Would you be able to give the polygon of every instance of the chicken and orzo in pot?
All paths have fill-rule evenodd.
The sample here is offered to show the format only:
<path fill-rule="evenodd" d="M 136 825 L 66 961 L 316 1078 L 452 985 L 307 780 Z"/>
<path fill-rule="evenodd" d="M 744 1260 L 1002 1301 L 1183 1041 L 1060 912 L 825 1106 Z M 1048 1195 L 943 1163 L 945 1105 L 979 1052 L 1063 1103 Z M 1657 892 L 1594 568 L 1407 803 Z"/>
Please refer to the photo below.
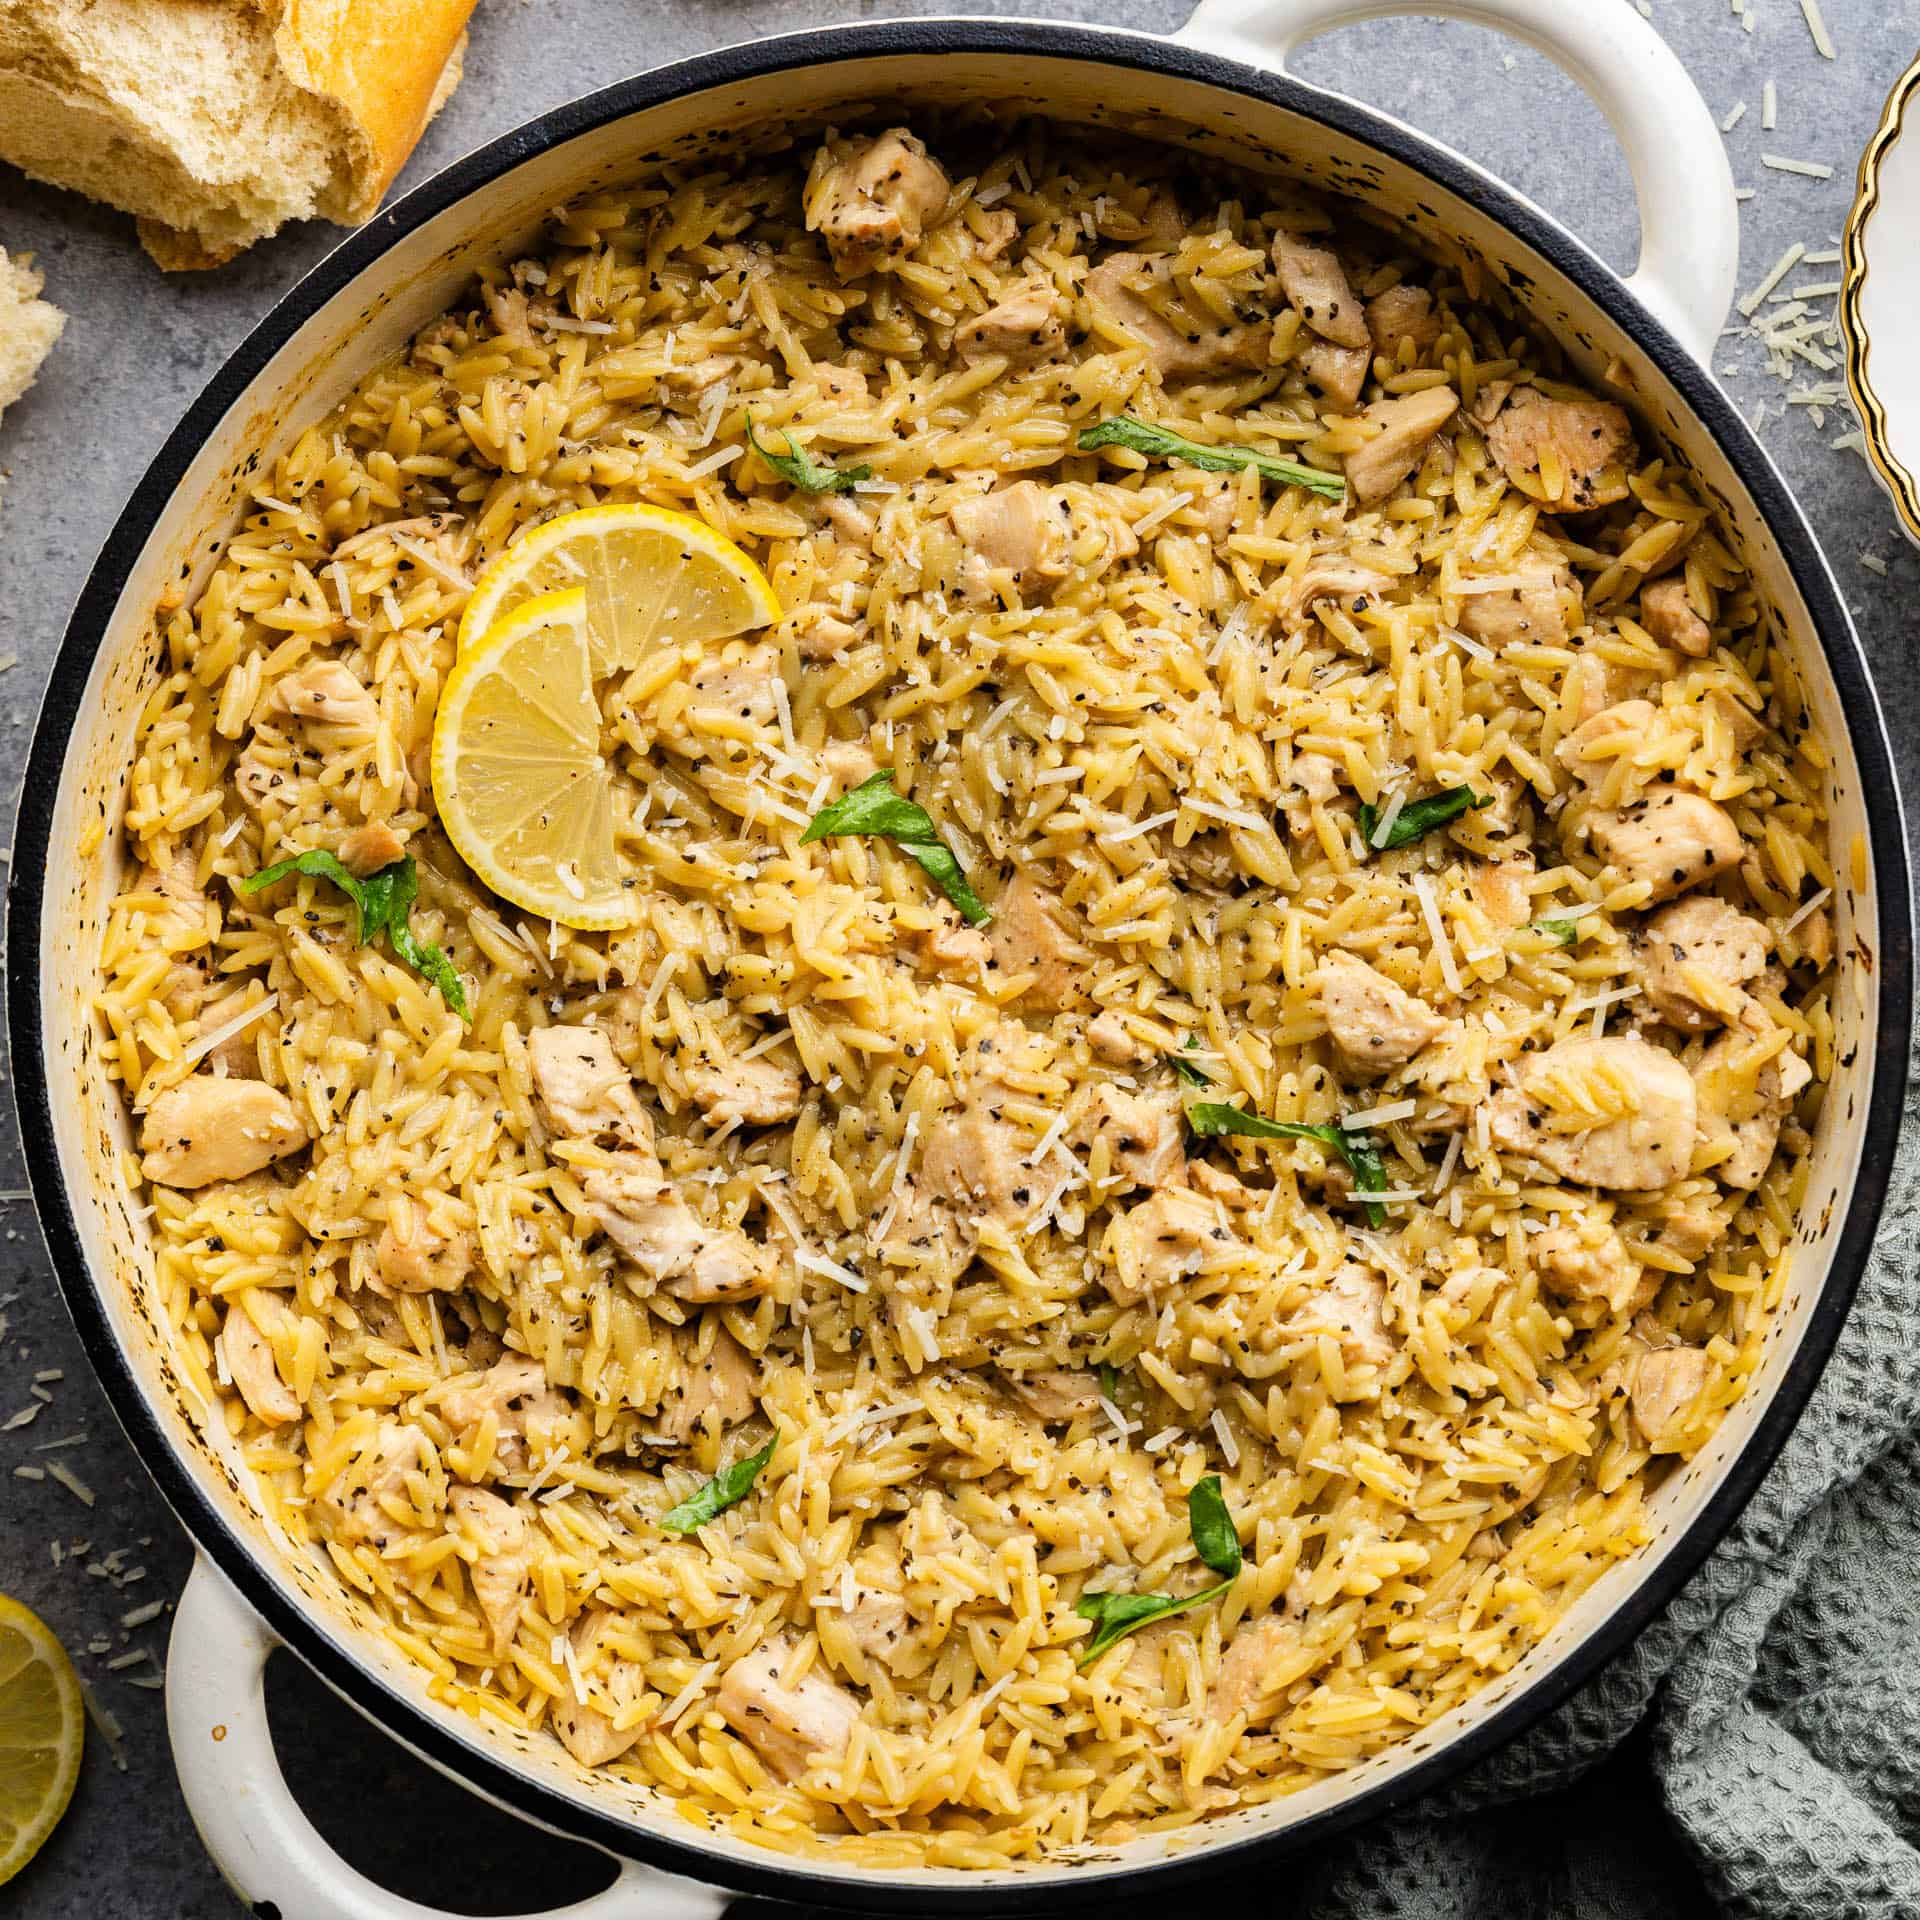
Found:
<path fill-rule="evenodd" d="M 137 870 L 112 910 L 97 1002 L 129 1103 L 179 1366 L 223 1413 L 288 1534 L 318 1543 L 447 1698 L 659 1788 L 698 1826 L 879 1865 L 987 1866 L 1172 1827 L 1282 1795 L 1406 1737 L 1515 1664 L 1591 1582 L 1650 1538 L 1647 1494 L 1741 1395 L 1782 1287 L 1813 1120 L 1834 1065 L 1823 755 L 1769 617 L 1710 516 L 1612 395 L 1581 388 L 1476 271 L 1260 180 L 1030 122 L 962 117 L 824 134 L 573 204 L 285 454 L 197 598 L 163 616 L 168 673 L 146 710 L 124 826 Z"/>

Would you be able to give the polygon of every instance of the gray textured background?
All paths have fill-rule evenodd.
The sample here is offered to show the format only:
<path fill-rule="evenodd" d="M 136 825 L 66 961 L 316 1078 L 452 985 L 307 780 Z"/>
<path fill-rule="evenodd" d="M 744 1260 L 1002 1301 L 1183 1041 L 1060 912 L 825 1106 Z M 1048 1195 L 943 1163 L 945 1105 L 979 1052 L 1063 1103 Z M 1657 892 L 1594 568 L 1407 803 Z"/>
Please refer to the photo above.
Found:
<path fill-rule="evenodd" d="M 0 1588 L 26 1599 L 61 1634 L 102 1702 L 125 1728 L 122 1771 L 95 1735 L 74 1809 L 39 1861 L 0 1895 L 0 1911 L 54 1920 L 228 1920 L 240 1911 L 204 1858 L 169 1767 L 160 1692 L 139 1686 L 164 1656 L 166 1618 L 127 1631 L 122 1616 L 179 1592 L 190 1550 L 107 1411 L 54 1291 L 27 1208 L 0 1201 L 0 1423 L 28 1404 L 34 1375 L 58 1370 L 34 1422 L 0 1434 Z M 36 253 L 70 325 L 37 387 L 0 429 L 0 650 L 20 659 L 0 681 L 0 791 L 10 806 L 41 686 L 68 611 L 111 520 L 168 429 L 245 331 L 337 237 L 327 228 L 288 233 L 212 276 L 164 278 L 146 261 L 122 217 L 0 171 L 0 244 Z M 1748 0 L 1757 28 L 1747 33 L 1724 0 L 1651 0 L 1651 19 L 1686 61 L 1719 116 L 1749 104 L 1727 141 L 1738 183 L 1757 190 L 1743 208 L 1742 285 L 1750 287 L 1790 242 L 1837 246 L 1857 158 L 1890 86 L 1920 45 L 1920 0 L 1823 0 L 1840 59 L 1819 59 L 1794 0 Z M 1304 77 L 1358 96 L 1449 140 L 1543 203 L 1621 269 L 1631 265 L 1638 231 L 1627 172 L 1595 108 L 1543 60 L 1478 30 L 1420 21 L 1353 27 L 1313 45 L 1295 64 Z M 594 1858 L 528 1833 L 415 1768 L 283 1659 L 270 1689 L 287 1773 L 333 1838 L 368 1871 L 419 1899 L 479 1914 L 526 1910 L 585 1894 L 604 1878 Z M 660 61 L 783 30 L 846 19 L 955 11 L 910 0 L 481 0 L 463 87 L 428 135 L 403 185 L 556 103 Z M 1745 410 L 1766 404 L 1765 436 L 1823 538 L 1875 664 L 1909 793 L 1920 764 L 1920 679 L 1907 664 L 1907 608 L 1920 568 L 1863 463 L 1827 444 L 1853 423 L 1792 408 L 1751 340 L 1727 337 L 1716 365 Z M 1576 1794 L 1566 1866 L 1577 1885 L 1580 1847 L 1598 1831 L 1630 1840 L 1669 1895 L 1692 1871 L 1665 1833 L 1632 1747 Z M 1182 22 L 1188 0 L 1032 0 L 971 10 L 1099 19 L 1162 32 Z M 89 1510 L 54 1481 L 16 1478 L 15 1472 L 62 1459 L 96 1492 Z M 0 1191 L 23 1185 L 11 1110 L 0 1113 Z M 1832 165 L 1826 182 L 1763 169 L 1762 150 Z M 1773 77 L 1781 100 L 1777 130 L 1760 129 L 1762 84 Z M 144 1647 L 154 1659 L 110 1671 L 107 1662 Z M 1798 271 L 1792 283 L 1838 279 L 1837 267 Z M 33 1449 L 78 1433 L 85 1440 L 56 1455 Z M 1275 1887 L 1257 1890 L 1261 1911 L 1275 1911 Z M 1552 1808 L 1516 1815 L 1535 1831 Z"/>

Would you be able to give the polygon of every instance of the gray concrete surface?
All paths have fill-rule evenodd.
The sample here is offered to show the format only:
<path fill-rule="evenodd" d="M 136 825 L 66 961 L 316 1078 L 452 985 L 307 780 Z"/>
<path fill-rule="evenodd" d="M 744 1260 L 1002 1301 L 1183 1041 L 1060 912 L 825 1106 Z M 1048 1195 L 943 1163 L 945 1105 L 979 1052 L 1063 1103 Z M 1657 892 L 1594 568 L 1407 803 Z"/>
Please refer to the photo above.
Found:
<path fill-rule="evenodd" d="M 36 1373 L 50 1397 L 33 1424 L 0 1430 L 0 1588 L 22 1596 L 58 1629 L 124 1733 L 121 1769 L 95 1736 L 75 1808 L 41 1859 L 0 1895 L 0 1911 L 46 1920 L 223 1920 L 239 1911 L 202 1854 L 171 1776 L 154 1662 L 115 1669 L 108 1663 L 137 1648 L 163 1657 L 166 1617 L 128 1630 L 122 1616 L 179 1592 L 191 1551 L 105 1407 L 54 1292 L 28 1209 L 0 1202 L 0 1422 L 26 1403 Z M 0 792 L 11 802 L 46 668 L 92 557 L 129 489 L 170 426 L 243 333 L 337 237 L 326 228 L 290 232 L 215 275 L 165 279 L 148 264 L 122 217 L 0 171 L 0 243 L 36 253 L 71 324 L 37 388 L 0 429 L 0 648 L 20 661 L 0 682 Z M 1749 0 L 1757 30 L 1747 33 L 1724 0 L 1652 0 L 1651 15 L 1723 115 L 1744 99 L 1748 112 L 1726 138 L 1739 183 L 1757 190 L 1743 210 L 1743 285 L 1751 285 L 1789 242 L 1836 245 L 1859 151 L 1920 36 L 1918 0 L 1824 0 L 1840 60 L 1818 58 L 1794 0 Z M 1630 265 L 1638 228 L 1625 169 L 1596 110 L 1540 58 L 1480 31 L 1419 21 L 1351 28 L 1308 49 L 1298 70 L 1442 134 L 1541 201 L 1618 266 Z M 419 1771 L 298 1671 L 275 1676 L 275 1712 L 288 1769 L 317 1816 L 366 1869 L 419 1899 L 474 1913 L 533 1910 L 588 1891 L 603 1876 L 594 1860 L 529 1835 Z M 548 107 L 649 65 L 740 39 L 847 18 L 954 10 L 905 0 L 482 0 L 463 86 L 408 169 L 408 183 Z M 1767 405 L 1767 437 L 1825 541 L 1875 661 L 1909 783 L 1920 766 L 1920 677 L 1908 668 L 1908 605 L 1920 568 L 1862 462 L 1827 443 L 1852 423 L 1791 410 L 1752 342 L 1727 339 L 1719 367 L 1744 408 Z M 1702 1912 L 1689 1869 L 1667 1839 L 1632 1751 L 1580 1791 L 1588 1831 L 1632 1832 L 1646 1859 L 1648 1912 Z M 1052 11 L 1164 32 L 1181 23 L 1187 0 L 1062 0 Z M 64 1459 L 96 1493 L 89 1509 L 57 1484 L 13 1472 Z M 23 1185 L 11 1112 L 0 1123 L 0 1191 Z M 1763 169 L 1762 150 L 1832 165 L 1826 182 Z M 1762 84 L 1778 81 L 1778 128 L 1761 129 Z M 59 1455 L 35 1449 L 74 1434 L 84 1439 Z M 1041 13 L 1043 0 L 981 11 Z M 1795 280 L 1838 278 L 1824 267 Z"/>

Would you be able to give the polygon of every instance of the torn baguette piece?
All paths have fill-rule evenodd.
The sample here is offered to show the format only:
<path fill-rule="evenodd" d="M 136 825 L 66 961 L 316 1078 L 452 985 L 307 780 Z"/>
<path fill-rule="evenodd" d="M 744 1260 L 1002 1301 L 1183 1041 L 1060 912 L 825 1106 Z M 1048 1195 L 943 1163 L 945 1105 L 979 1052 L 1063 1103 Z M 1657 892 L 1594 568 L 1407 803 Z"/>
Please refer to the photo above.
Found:
<path fill-rule="evenodd" d="M 64 327 L 66 317 L 59 308 L 39 297 L 45 277 L 32 266 L 32 255 L 9 255 L 4 246 L 0 246 L 0 414 L 27 391 Z"/>
<path fill-rule="evenodd" d="M 355 225 L 371 216 L 430 119 L 458 83 L 465 25 L 474 0 L 0 0 L 0 157 L 48 184 L 79 191 L 136 215 L 142 243 L 164 269 L 217 266 L 288 221 L 318 217 Z"/>

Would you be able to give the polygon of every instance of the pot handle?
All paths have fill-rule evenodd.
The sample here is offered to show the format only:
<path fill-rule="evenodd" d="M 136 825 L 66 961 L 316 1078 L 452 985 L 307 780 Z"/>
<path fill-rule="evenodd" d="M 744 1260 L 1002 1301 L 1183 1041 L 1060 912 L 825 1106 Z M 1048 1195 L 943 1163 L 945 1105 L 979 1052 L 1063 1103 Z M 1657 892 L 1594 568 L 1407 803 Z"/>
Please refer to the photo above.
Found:
<path fill-rule="evenodd" d="M 1295 48 L 1326 30 L 1374 18 L 1418 13 L 1468 21 L 1517 38 L 1556 61 L 1601 107 L 1625 152 L 1635 185 L 1642 233 L 1641 260 L 1627 287 L 1706 366 L 1733 301 L 1738 269 L 1738 209 L 1732 175 L 1718 127 L 1702 95 L 1661 35 L 1625 0 L 1202 0 L 1175 39 L 1252 65 L 1282 71 Z"/>
<path fill-rule="evenodd" d="M 266 1710 L 264 1678 L 268 1656 L 282 1643 L 204 1556 L 197 1557 L 176 1612 L 168 1650 L 166 1700 L 170 1742 L 188 1810 L 215 1864 L 251 1913 L 277 1913 L 281 1920 L 451 1920 L 449 1915 L 388 1892 L 343 1861 L 309 1822 L 286 1785 L 274 1751 Z M 623 1860 L 615 1884 L 582 1902 L 548 1911 L 540 1920 L 718 1920 L 729 1899 L 724 1893 Z"/>

